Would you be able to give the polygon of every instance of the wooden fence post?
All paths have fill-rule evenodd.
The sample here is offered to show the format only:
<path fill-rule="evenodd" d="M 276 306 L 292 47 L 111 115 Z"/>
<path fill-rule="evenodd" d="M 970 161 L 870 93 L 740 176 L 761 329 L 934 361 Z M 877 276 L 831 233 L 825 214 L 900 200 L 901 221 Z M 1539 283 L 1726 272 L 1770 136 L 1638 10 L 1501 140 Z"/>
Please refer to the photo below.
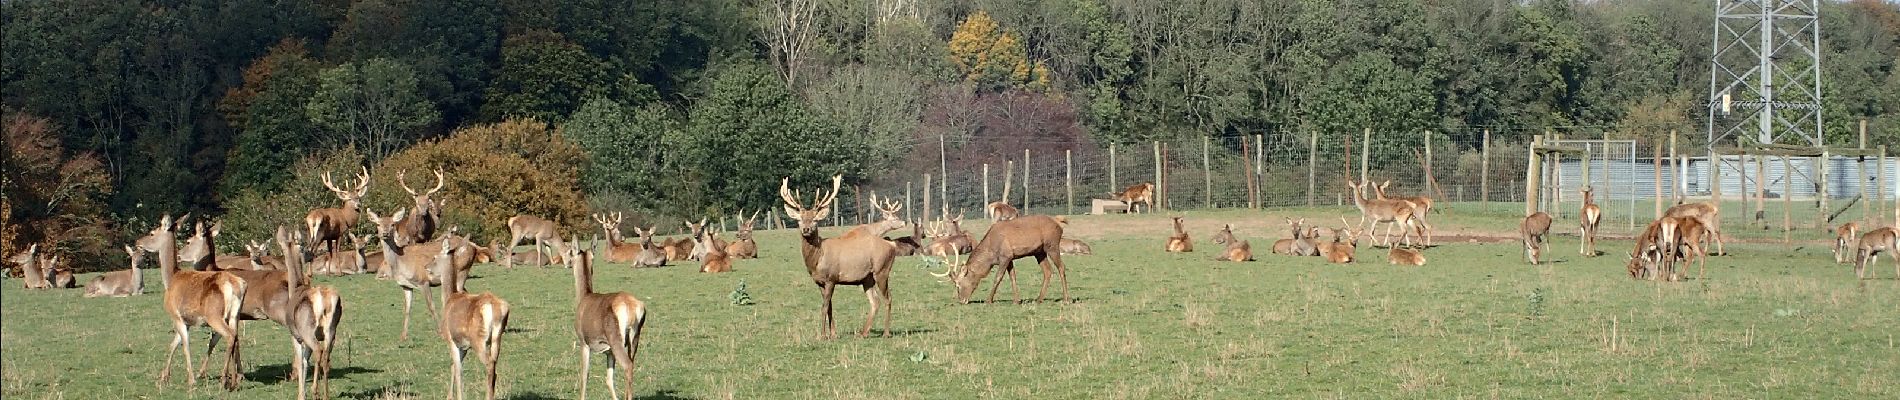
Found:
<path fill-rule="evenodd" d="M 1887 172 L 1884 167 L 1887 156 L 1887 148 L 1884 144 L 1878 146 L 1878 156 L 1875 163 L 1876 178 L 1875 183 L 1875 195 L 1873 198 L 1874 214 L 1875 218 L 1881 218 L 1882 212 L 1887 194 L 1886 185 Z"/>
<path fill-rule="evenodd" d="M 1155 192 L 1154 195 L 1155 199 L 1150 199 L 1156 203 L 1150 206 L 1157 206 L 1165 202 L 1161 200 L 1165 198 L 1165 183 L 1162 176 L 1162 165 L 1163 161 L 1161 151 L 1161 145 L 1159 141 L 1153 141 L 1153 160 Z M 1165 209 L 1167 207 L 1156 207 Z"/>
<path fill-rule="evenodd" d="M 1203 135 L 1203 162 L 1204 184 L 1204 208 L 1213 208 L 1212 202 L 1211 171 L 1211 158 L 1210 154 L 1211 138 L 1207 135 Z"/>
<path fill-rule="evenodd" d="M 1538 153 L 1538 147 L 1543 145 L 1544 135 L 1535 135 L 1527 153 L 1527 162 L 1525 188 L 1525 210 L 1524 215 L 1530 215 L 1540 210 L 1541 180 L 1543 172 L 1542 159 Z"/>
<path fill-rule="evenodd" d="M 1243 154 L 1242 161 L 1242 171 L 1247 185 L 1248 195 L 1248 209 L 1259 209 L 1257 185 L 1255 180 L 1256 170 L 1248 167 L 1247 155 L 1253 154 L 1254 147 L 1250 145 L 1249 138 L 1243 135 L 1241 139 Z"/>
<path fill-rule="evenodd" d="M 983 199 L 978 208 L 986 207 L 988 203 L 992 202 L 990 187 L 989 166 L 988 162 L 982 165 L 982 175 Z"/>
<path fill-rule="evenodd" d="M 1784 192 L 1782 196 L 1784 207 L 1784 219 L 1783 229 L 1784 243 L 1791 245 L 1792 217 L 1792 192 L 1794 172 L 1793 164 L 1788 156 L 1785 155 L 1780 157 L 1784 167 L 1784 175 L 1783 179 L 1784 187 Z"/>
<path fill-rule="evenodd" d="M 940 169 L 938 177 L 939 202 L 945 206 L 945 210 L 947 210 L 947 206 L 951 201 L 947 194 L 947 182 L 949 179 L 947 172 L 947 158 L 945 150 L 945 145 L 944 136 L 940 134 L 939 137 Z"/>
<path fill-rule="evenodd" d="M 1031 205 L 1030 201 L 1031 197 L 1030 190 L 1030 149 L 1024 149 L 1024 163 L 1022 164 L 1024 173 L 1024 178 L 1022 181 L 1023 193 L 1021 210 L 1025 214 L 1029 213 Z"/>
<path fill-rule="evenodd" d="M 1261 203 L 1257 200 L 1260 194 L 1260 187 L 1258 179 L 1263 175 L 1264 171 L 1263 159 L 1264 155 L 1264 134 L 1256 134 L 1254 138 L 1254 161 L 1253 176 L 1256 180 L 1256 183 L 1252 190 L 1255 197 L 1255 208 L 1261 207 Z"/>
<path fill-rule="evenodd" d="M 1108 192 L 1113 193 L 1117 193 L 1123 188 L 1119 186 L 1117 178 L 1117 147 L 1115 143 L 1110 143 L 1109 148 L 1109 177 L 1110 179 Z"/>
<path fill-rule="evenodd" d="M 909 181 L 906 181 L 906 190 L 904 200 L 904 208 L 906 221 L 914 220 L 913 210 L 915 209 L 914 204 L 912 204 L 913 182 Z"/>
<path fill-rule="evenodd" d="M 1072 151 L 1065 149 L 1065 189 L 1067 206 L 1065 214 L 1074 215 L 1074 203 L 1073 176 Z"/>
<path fill-rule="evenodd" d="M 1308 181 L 1308 185 L 1306 193 L 1306 206 L 1311 207 L 1316 205 L 1316 200 L 1315 196 L 1316 190 L 1316 169 L 1318 164 L 1317 157 L 1317 151 L 1318 133 L 1317 131 L 1309 133 L 1309 155 L 1307 163 L 1309 167 Z"/>
<path fill-rule="evenodd" d="M 1480 195 L 1481 206 L 1483 211 L 1488 212 L 1489 208 L 1489 194 L 1490 188 L 1489 165 L 1489 160 L 1491 152 L 1491 133 L 1490 129 L 1484 129 L 1483 131 L 1481 148 Z"/>
<path fill-rule="evenodd" d="M 932 181 L 933 175 L 926 173 L 923 193 L 922 211 L 921 209 L 922 220 L 926 222 L 932 220 L 932 194 L 933 190 Z"/>
<path fill-rule="evenodd" d="M 1362 132 L 1360 175 L 1360 185 L 1369 185 L 1369 176 L 1370 128 L 1364 128 Z"/>
<path fill-rule="evenodd" d="M 1651 219 L 1660 219 L 1663 211 L 1663 154 L 1663 147 L 1660 143 L 1654 146 L 1654 155 L 1653 159 L 1654 171 L 1654 188 L 1655 192 L 1654 199 L 1654 215 Z"/>

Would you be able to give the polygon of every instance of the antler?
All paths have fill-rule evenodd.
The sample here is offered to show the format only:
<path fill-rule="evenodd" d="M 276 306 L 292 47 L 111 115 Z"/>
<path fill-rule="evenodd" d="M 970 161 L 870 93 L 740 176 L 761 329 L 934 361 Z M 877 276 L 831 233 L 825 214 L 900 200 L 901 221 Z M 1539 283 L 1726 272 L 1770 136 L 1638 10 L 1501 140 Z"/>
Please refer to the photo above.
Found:
<path fill-rule="evenodd" d="M 366 167 L 360 167 L 361 171 L 358 175 L 359 182 L 354 191 L 355 197 L 361 197 L 365 195 L 370 183 L 371 177 Z"/>
<path fill-rule="evenodd" d="M 321 176 L 321 181 L 324 186 L 335 193 L 342 194 L 347 194 L 351 192 L 337 188 L 334 184 L 332 176 L 330 172 L 326 171 Z"/>
<path fill-rule="evenodd" d="M 832 188 L 830 192 L 823 200 L 818 202 L 816 208 L 822 209 L 830 207 L 835 200 L 841 186 L 842 179 L 842 175 L 834 175 L 833 179 Z"/>
<path fill-rule="evenodd" d="M 782 179 L 779 193 L 782 199 L 789 207 L 800 210 L 804 210 L 805 208 L 797 199 L 798 195 L 794 191 L 789 188 L 789 177 L 787 177 Z"/>
<path fill-rule="evenodd" d="M 418 196 L 419 194 L 408 185 L 406 183 L 406 170 L 399 170 L 397 177 L 398 182 L 400 187 L 406 192 L 413 196 Z"/>
<path fill-rule="evenodd" d="M 444 186 L 446 182 L 444 172 L 441 168 L 437 168 L 433 171 L 437 179 L 437 182 L 435 186 L 426 192 L 426 194 L 433 194 L 439 192 Z"/>

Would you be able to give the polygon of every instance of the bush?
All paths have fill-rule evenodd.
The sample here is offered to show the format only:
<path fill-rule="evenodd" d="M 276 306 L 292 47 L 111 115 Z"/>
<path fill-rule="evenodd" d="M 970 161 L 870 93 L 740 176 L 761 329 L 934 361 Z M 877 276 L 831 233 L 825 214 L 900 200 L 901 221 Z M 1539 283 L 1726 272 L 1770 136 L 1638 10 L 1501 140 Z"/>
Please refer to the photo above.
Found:
<path fill-rule="evenodd" d="M 532 215 L 549 219 L 566 228 L 588 228 L 587 206 L 580 189 L 580 170 L 588 164 L 585 153 L 545 123 L 530 119 L 511 121 L 462 128 L 441 139 L 420 143 L 393 155 L 372 169 L 372 186 L 364 205 L 381 213 L 390 213 L 413 205 L 412 198 L 397 185 L 396 173 L 407 169 L 413 189 L 426 190 L 435 180 L 428 171 L 439 168 L 446 171 L 445 187 L 434 199 L 444 202 L 443 227 L 460 227 L 462 234 L 478 237 L 502 237 L 507 234 L 506 219 L 518 214 Z"/>
<path fill-rule="evenodd" d="M 243 251 L 241 244 L 249 240 L 262 240 L 271 237 L 276 227 L 281 225 L 295 229 L 303 228 L 303 219 L 312 209 L 341 207 L 341 202 L 320 182 L 323 172 L 330 172 L 336 186 L 348 188 L 364 161 L 364 156 L 350 147 L 345 147 L 338 150 L 307 156 L 295 163 L 289 170 L 290 176 L 278 190 L 268 192 L 261 190 L 245 190 L 227 200 L 224 204 L 226 212 L 223 217 L 224 226 L 220 251 L 235 253 Z M 354 234 L 372 233 L 374 228 L 364 224 L 359 224 L 352 229 Z M 382 188 L 371 186 L 372 193 Z"/>

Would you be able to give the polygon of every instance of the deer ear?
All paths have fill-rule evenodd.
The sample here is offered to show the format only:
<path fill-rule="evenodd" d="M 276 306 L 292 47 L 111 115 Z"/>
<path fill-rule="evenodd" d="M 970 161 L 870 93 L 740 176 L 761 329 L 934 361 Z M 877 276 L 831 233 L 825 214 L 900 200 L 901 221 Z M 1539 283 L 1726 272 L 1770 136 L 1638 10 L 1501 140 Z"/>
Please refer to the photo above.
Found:
<path fill-rule="evenodd" d="M 790 205 L 786 205 L 784 208 L 787 218 L 796 219 L 800 218 L 798 210 Z"/>
<path fill-rule="evenodd" d="M 830 207 L 824 207 L 816 211 L 814 219 L 817 220 L 824 220 L 829 218 L 831 212 Z"/>

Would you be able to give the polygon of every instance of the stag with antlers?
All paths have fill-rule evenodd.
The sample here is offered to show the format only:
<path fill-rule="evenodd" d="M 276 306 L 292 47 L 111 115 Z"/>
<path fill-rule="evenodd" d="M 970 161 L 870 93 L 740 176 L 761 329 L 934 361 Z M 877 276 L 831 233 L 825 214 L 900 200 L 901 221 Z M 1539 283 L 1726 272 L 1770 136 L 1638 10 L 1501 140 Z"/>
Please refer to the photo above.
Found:
<path fill-rule="evenodd" d="M 175 231 L 177 225 L 182 225 L 189 215 L 174 222 L 170 215 L 165 215 L 154 229 L 134 243 L 137 248 L 157 254 L 160 266 L 162 282 L 165 287 L 162 303 L 176 333 L 169 348 L 165 364 L 158 378 L 160 385 L 169 380 L 173 357 L 182 347 L 188 383 L 194 386 L 203 369 L 193 370 L 189 347 L 190 327 L 204 324 L 212 330 L 211 343 L 223 337 L 228 347 L 221 379 L 225 389 L 233 391 L 238 388 L 241 380 L 239 360 L 240 355 L 238 317 L 247 289 L 243 280 L 227 272 L 180 270 Z"/>
<path fill-rule="evenodd" d="M 641 334 L 647 313 L 646 305 L 634 296 L 626 292 L 596 293 L 593 287 L 592 251 L 582 251 L 577 237 L 564 250 L 563 258 L 569 265 L 575 278 L 576 332 L 580 343 L 581 363 L 579 399 L 586 399 L 588 371 L 593 353 L 607 353 L 612 357 L 607 360 L 607 373 L 604 377 L 612 398 L 620 398 L 616 386 L 615 369 L 618 367 L 629 391 L 626 398 L 633 398 L 633 375 Z"/>
<path fill-rule="evenodd" d="M 734 233 L 735 240 L 726 247 L 725 251 L 730 258 L 737 259 L 753 259 L 758 258 L 758 247 L 753 238 L 753 231 L 760 211 L 755 211 L 752 215 L 741 223 L 738 230 Z"/>
<path fill-rule="evenodd" d="M 322 184 L 334 194 L 342 203 L 341 208 L 324 208 L 311 210 L 304 219 L 308 240 L 314 241 L 314 246 L 324 249 L 326 254 L 333 253 L 340 247 L 341 241 L 352 226 L 358 222 L 362 198 L 366 195 L 370 181 L 370 175 L 364 167 L 357 176 L 358 182 L 349 190 L 340 189 L 334 183 L 329 172 L 324 172 L 321 177 Z"/>
<path fill-rule="evenodd" d="M 433 171 L 437 181 L 434 187 L 426 191 L 419 192 L 407 185 L 405 177 L 406 171 L 398 171 L 397 180 L 400 187 L 412 197 L 414 205 L 410 210 L 410 218 L 406 219 L 402 225 L 398 227 L 398 243 L 405 245 L 424 242 L 432 240 L 440 223 L 440 205 L 435 201 L 431 199 L 431 195 L 438 193 L 444 186 L 446 182 L 444 171 L 438 168 Z"/>
<path fill-rule="evenodd" d="M 639 256 L 643 249 L 639 243 L 629 243 L 622 240 L 620 226 L 623 220 L 622 214 L 618 212 L 605 214 L 593 214 L 592 217 L 601 227 L 608 243 L 606 255 L 606 260 L 610 262 L 632 262 Z M 572 260 L 567 260 L 571 266 Z"/>
<path fill-rule="evenodd" d="M 883 238 L 884 234 L 903 226 L 904 222 L 894 216 L 899 204 L 879 204 L 873 201 L 886 216 L 884 220 L 856 227 L 835 238 L 826 239 L 819 236 L 818 223 L 828 217 L 842 180 L 842 175 L 832 177 L 832 189 L 828 192 L 819 192 L 812 206 L 806 207 L 798 200 L 800 196 L 789 188 L 789 178 L 782 179 L 780 193 L 787 216 L 799 221 L 802 255 L 809 274 L 816 285 L 820 287 L 823 299 L 823 322 L 820 338 L 836 337 L 832 312 L 832 299 L 836 285 L 862 286 L 871 305 L 859 337 L 867 336 L 880 308 L 885 311 L 885 337 L 890 335 L 890 308 L 889 281 L 896 254 L 896 246 Z"/>

